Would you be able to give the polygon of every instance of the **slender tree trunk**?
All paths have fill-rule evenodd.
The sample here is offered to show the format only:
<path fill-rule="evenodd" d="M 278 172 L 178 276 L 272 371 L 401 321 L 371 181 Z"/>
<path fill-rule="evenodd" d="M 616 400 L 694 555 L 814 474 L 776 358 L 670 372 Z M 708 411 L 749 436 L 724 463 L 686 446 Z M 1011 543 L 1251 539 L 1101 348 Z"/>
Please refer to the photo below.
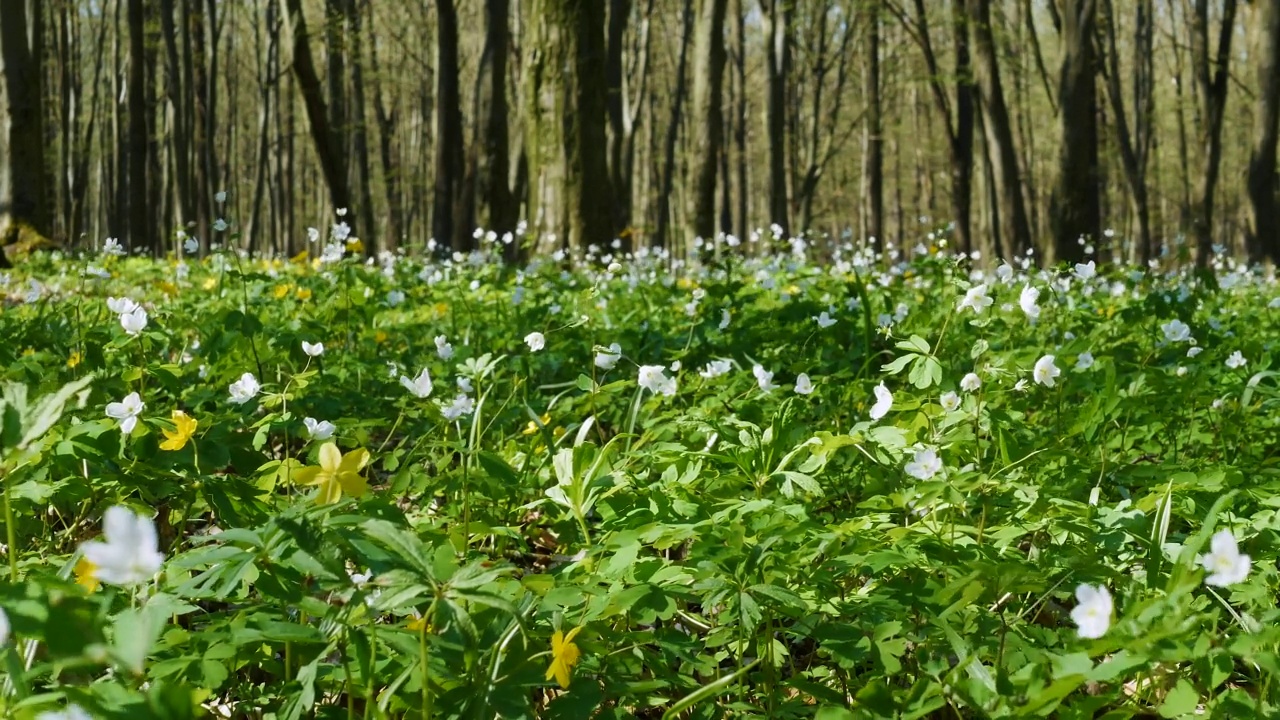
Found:
<path fill-rule="evenodd" d="M 765 51 L 766 93 L 765 126 L 768 160 L 768 192 L 769 222 L 780 226 L 784 235 L 790 232 L 786 155 L 787 131 L 787 88 L 790 65 L 791 26 L 794 10 L 792 4 L 786 0 L 760 0 L 762 15 L 762 26 Z"/>
<path fill-rule="evenodd" d="M 741 240 L 750 235 L 748 209 L 749 190 L 748 185 L 747 128 L 748 118 L 747 103 L 745 45 L 745 15 L 744 0 L 732 0 L 732 19 L 730 38 L 732 47 L 734 100 L 734 137 L 736 176 L 736 199 L 737 203 L 734 221 L 734 231 Z"/>
<path fill-rule="evenodd" d="M 689 236 L 710 240 L 715 234 L 715 201 L 716 179 L 723 134 L 722 81 L 725 62 L 724 31 L 726 0 L 699 0 L 694 39 L 689 152 L 693 189 L 687 214 Z"/>
<path fill-rule="evenodd" d="M 1280 2 L 1261 2 L 1255 11 L 1258 15 L 1254 24 L 1259 30 L 1258 56 L 1256 64 L 1259 87 L 1254 129 L 1254 140 L 1248 168 L 1248 191 L 1250 199 L 1250 257 L 1256 261 L 1267 257 L 1273 264 L 1280 264 L 1280 202 L 1277 197 L 1277 135 L 1280 130 Z"/>
<path fill-rule="evenodd" d="M 868 240 L 877 251 L 884 246 L 884 180 L 883 175 L 884 153 L 883 120 L 881 100 L 882 81 L 880 68 L 881 42 L 881 0 L 875 0 L 867 5 L 866 62 L 864 66 L 864 87 L 867 94 L 867 115 L 864 126 L 864 165 L 863 169 L 864 207 L 864 239 Z"/>
<path fill-rule="evenodd" d="M 1101 236 L 1100 171 L 1098 160 L 1098 106 L 1096 94 L 1094 46 L 1097 9 L 1095 0 L 1066 0 L 1063 9 L 1063 51 L 1059 87 L 1059 115 L 1061 139 L 1057 185 L 1052 197 L 1050 214 L 1054 237 L 1053 253 L 1048 262 L 1080 262 L 1084 257 L 1082 238 L 1097 242 Z"/>
<path fill-rule="evenodd" d="M 148 195 L 147 190 L 149 146 L 146 94 L 147 77 L 146 68 L 145 17 L 143 0 L 128 0 L 127 13 L 128 17 L 129 67 L 127 87 L 128 127 L 128 244 L 129 249 L 145 248 L 154 254 L 159 250 L 154 241 L 155 233 L 148 219 Z"/>
<path fill-rule="evenodd" d="M 1150 149 L 1154 91 L 1152 83 L 1153 17 L 1151 0 L 1137 0 L 1133 54 L 1133 97 L 1132 130 L 1125 106 L 1120 75 L 1120 59 L 1116 38 L 1116 18 L 1112 0 L 1104 0 L 1100 9 L 1105 45 L 1107 90 L 1112 109 L 1122 165 L 1130 192 L 1132 210 L 1138 221 L 1138 236 L 1129 259 L 1133 262 L 1145 262 L 1154 256 L 1146 171 Z"/>
<path fill-rule="evenodd" d="M 391 251 L 405 243 L 405 228 L 403 204 L 400 195 L 402 176 L 399 160 L 399 150 L 396 146 L 395 139 L 397 125 L 395 108 L 388 109 L 383 98 L 383 87 L 382 70 L 379 62 L 377 38 L 371 36 L 369 45 L 375 115 L 379 128 L 379 154 L 385 193 L 385 201 L 388 209 L 387 232 L 382 246 Z M 367 0 L 362 0 L 364 12 L 369 13 L 372 6 Z"/>
<path fill-rule="evenodd" d="M 1229 81 L 1230 50 L 1234 31 L 1234 18 L 1237 5 L 1236 0 L 1223 0 L 1216 59 L 1211 59 L 1209 44 L 1209 0 L 1195 0 L 1190 26 L 1191 34 L 1191 53 L 1201 117 L 1200 143 L 1202 151 L 1200 172 L 1195 176 L 1192 206 L 1192 222 L 1196 245 L 1196 262 L 1198 267 L 1206 267 L 1212 255 L 1212 241 L 1214 198 L 1220 170 L 1222 151 L 1222 132 Z"/>
<path fill-rule="evenodd" d="M 473 110 L 475 138 L 471 146 L 472 159 L 468 164 L 474 186 L 478 225 L 501 235 L 514 230 L 518 211 L 512 200 L 509 184 L 510 166 L 506 85 L 508 48 L 510 43 L 509 22 L 509 0 L 485 0 L 485 39 L 478 70 L 474 95 Z"/>
<path fill-rule="evenodd" d="M 41 64 L 44 52 L 40 2 L 28 4 L 25 0 L 1 0 L 0 5 L 0 61 L 3 82 L 0 86 L 0 264 L 8 263 L 2 247 L 20 240 L 43 238 L 51 231 L 51 219 L 47 199 L 44 159 L 45 138 L 42 105 L 43 93 Z"/>
<path fill-rule="evenodd" d="M 329 118 L 317 73 L 311 55 L 307 28 L 301 7 L 301 0 L 285 0 L 287 17 L 292 35 L 293 70 L 302 96 L 310 130 L 329 195 L 329 200 L 334 209 L 351 207 L 351 192 L 347 177 L 344 150 L 339 141 L 337 134 L 330 125 Z M 346 223 L 354 223 L 354 218 L 350 210 L 345 218 Z"/>
<path fill-rule="evenodd" d="M 693 0 L 684 0 L 682 19 L 682 36 L 675 82 L 675 94 L 671 108 L 671 115 L 667 128 L 667 133 L 664 145 L 661 185 L 658 198 L 658 215 L 654 237 L 654 244 L 658 247 L 669 247 L 668 229 L 674 179 L 676 139 L 681 123 L 682 106 L 686 90 L 686 75 L 689 46 L 693 22 Z"/>
<path fill-rule="evenodd" d="M 1021 187 L 1020 173 L 1012 128 L 1001 82 L 995 43 L 991 25 L 990 0 L 967 0 L 974 38 L 974 67 L 975 83 L 983 115 L 983 124 L 986 135 L 986 145 L 993 171 L 993 190 L 998 199 L 999 235 L 1004 251 L 1010 255 L 1020 255 L 1031 247 L 1031 235 Z"/>
<path fill-rule="evenodd" d="M 458 62 L 458 22 L 453 0 L 440 0 L 436 3 L 438 24 L 437 41 L 436 127 L 435 172 L 432 215 L 432 233 L 439 244 L 458 250 L 469 250 L 472 245 L 470 218 L 466 216 L 463 198 L 464 149 Z"/>
<path fill-rule="evenodd" d="M 615 224 L 619 227 L 627 227 L 630 223 L 630 180 L 624 161 L 624 147 L 627 137 L 626 126 L 626 94 L 624 62 L 626 31 L 633 9 L 632 0 L 608 0 L 608 11 L 606 43 L 607 52 L 605 73 L 608 86 L 608 158 L 611 182 L 616 194 Z"/>
<path fill-rule="evenodd" d="M 344 0 L 349 40 L 350 65 L 352 92 L 352 105 L 348 116 L 358 178 L 359 204 L 357 219 L 360 223 L 360 231 L 366 255 L 373 256 L 378 252 L 379 241 L 374 222 L 375 218 L 371 186 L 372 182 L 368 143 L 368 131 L 362 46 L 364 38 L 360 12 L 355 0 Z"/>

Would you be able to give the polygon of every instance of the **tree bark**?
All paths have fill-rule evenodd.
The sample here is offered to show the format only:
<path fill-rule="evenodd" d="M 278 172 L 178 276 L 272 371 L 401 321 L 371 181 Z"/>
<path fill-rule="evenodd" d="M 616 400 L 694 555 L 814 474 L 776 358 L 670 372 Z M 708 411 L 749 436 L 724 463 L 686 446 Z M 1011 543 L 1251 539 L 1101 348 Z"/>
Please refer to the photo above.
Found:
<path fill-rule="evenodd" d="M 1221 132 L 1224 120 L 1229 81 L 1230 50 L 1234 31 L 1234 18 L 1237 5 L 1236 0 L 1223 0 L 1216 59 L 1211 59 L 1209 44 L 1209 0 L 1195 0 L 1190 26 L 1191 36 L 1191 52 L 1201 119 L 1200 142 L 1202 150 L 1201 171 L 1195 178 L 1192 205 L 1192 223 L 1196 246 L 1196 263 L 1198 267 L 1206 267 L 1212 255 L 1212 241 L 1214 198 L 1220 169 L 1222 150 Z"/>
<path fill-rule="evenodd" d="M 716 223 L 715 206 L 716 181 L 723 136 L 722 83 L 726 56 L 724 44 L 724 26 L 727 1 L 723 0 L 699 0 L 698 11 L 694 34 L 694 61 L 692 71 L 691 117 L 689 144 L 690 162 L 693 185 L 687 216 L 689 236 L 710 240 L 714 237 Z"/>
<path fill-rule="evenodd" d="M 148 197 L 147 188 L 149 151 L 148 112 L 146 97 L 147 72 L 146 67 L 145 19 L 143 0 L 128 0 L 127 11 L 129 52 L 128 57 L 129 68 L 127 85 L 128 127 L 128 228 L 127 245 L 130 249 L 145 248 L 154 254 L 158 251 L 154 229 L 148 219 Z"/>
<path fill-rule="evenodd" d="M 514 230 L 519 209 L 513 203 L 509 185 L 510 163 L 506 85 L 508 47 L 510 43 L 509 20 L 509 0 L 485 0 L 485 38 L 477 75 L 473 106 L 475 139 L 471 147 L 472 157 L 469 168 L 474 186 L 478 225 L 500 235 Z"/>
<path fill-rule="evenodd" d="M 1060 69 L 1059 96 L 1059 116 L 1061 140 L 1057 184 L 1050 202 L 1050 213 L 1054 236 L 1053 255 L 1046 262 L 1081 262 L 1084 257 L 1082 238 L 1095 242 L 1101 237 L 1099 182 L 1096 74 L 1094 46 L 1097 11 L 1096 0 L 1066 0 L 1063 9 L 1063 55 Z"/>
<path fill-rule="evenodd" d="M 1146 173 L 1151 146 L 1154 105 L 1153 62 L 1154 19 L 1152 0 L 1137 0 L 1133 46 L 1133 92 L 1132 127 L 1126 111 L 1120 78 L 1120 59 L 1116 39 L 1116 18 L 1112 0 L 1103 0 L 1101 20 L 1103 24 L 1106 53 L 1106 81 L 1125 177 L 1130 190 L 1131 205 L 1138 222 L 1138 236 L 1128 259 L 1132 262 L 1145 262 L 1154 256 L 1155 250 L 1152 233 Z"/>
<path fill-rule="evenodd" d="M 990 0 L 967 0 L 974 41 L 974 73 L 979 102 L 982 111 L 987 150 L 993 170 L 993 191 L 997 197 L 998 239 L 1005 252 L 1011 256 L 1023 254 L 1031 247 L 1031 235 L 1021 188 L 1021 180 L 1013 134 L 1000 76 L 994 37 L 991 25 Z"/>
<path fill-rule="evenodd" d="M 42 2 L 28 3 L 24 0 L 0 0 L 0 63 L 3 82 L 0 86 L 0 264 L 8 264 L 2 247 L 20 240 L 44 238 L 51 230 L 51 219 L 47 199 L 44 159 L 45 136 L 42 107 L 43 89 L 41 64 L 43 55 Z"/>
<path fill-rule="evenodd" d="M 453 0 L 438 0 L 437 7 L 436 139 L 434 164 L 435 172 L 432 215 L 432 233 L 437 242 L 444 246 L 457 250 L 469 250 L 472 246 L 470 219 L 467 215 L 463 197 L 464 149 L 458 62 L 458 20 Z"/>
<path fill-rule="evenodd" d="M 880 66 L 881 44 L 881 0 L 869 3 L 867 12 L 866 61 L 864 68 L 864 87 L 867 94 L 867 115 L 864 126 L 864 162 L 863 173 L 864 203 L 864 239 L 869 241 L 877 251 L 884 246 L 884 179 L 883 175 L 884 151 L 883 122 L 881 98 L 882 82 Z"/>
<path fill-rule="evenodd" d="M 1256 63 L 1260 91 L 1258 95 L 1254 129 L 1254 140 L 1248 168 L 1248 191 L 1250 199 L 1250 255 L 1253 260 L 1268 259 L 1275 264 L 1280 264 L 1280 202 L 1277 197 L 1277 136 L 1280 129 L 1280 4 L 1273 2 L 1261 2 L 1256 11 L 1259 15 L 1254 25 L 1259 29 L 1258 57 Z"/>
<path fill-rule="evenodd" d="M 658 198 L 658 215 L 654 237 L 654 245 L 658 247 L 669 247 L 668 233 L 674 178 L 676 141 L 681 122 L 682 107 L 686 90 L 687 62 L 693 22 L 693 0 L 684 0 L 682 18 L 682 36 L 675 81 L 676 85 L 664 147 L 661 183 Z"/>
<path fill-rule="evenodd" d="M 768 221 L 781 227 L 784 236 L 790 232 L 786 155 L 787 131 L 787 87 L 790 69 L 791 39 L 791 25 L 794 11 L 792 3 L 785 0 L 760 0 L 765 56 L 766 88 L 765 127 L 768 161 L 768 204 L 770 215 Z"/>

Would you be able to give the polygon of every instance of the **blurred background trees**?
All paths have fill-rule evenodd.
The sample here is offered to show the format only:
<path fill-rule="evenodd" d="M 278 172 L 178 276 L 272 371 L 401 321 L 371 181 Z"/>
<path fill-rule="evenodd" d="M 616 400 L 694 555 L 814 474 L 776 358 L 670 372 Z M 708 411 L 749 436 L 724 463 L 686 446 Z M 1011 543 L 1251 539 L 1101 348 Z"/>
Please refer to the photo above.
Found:
<path fill-rule="evenodd" d="M 1276 149 L 1280 99 L 1280 8 L 1266 0 L 253 0 L 0 0 L 0 231 L 4 244 L 41 236 L 72 246 L 111 237 L 156 254 L 175 250 L 178 227 L 207 244 L 235 240 L 254 252 L 295 253 L 305 248 L 308 226 L 326 229 L 336 207 L 367 249 L 472 248 L 476 227 L 505 233 L 521 222 L 542 240 L 533 252 L 611 244 L 691 250 L 695 238 L 727 232 L 745 239 L 757 228 L 911 247 L 942 231 L 956 248 L 1006 256 L 1033 248 L 1041 259 L 1079 260 L 1090 243 L 1102 259 L 1141 261 L 1169 253 L 1204 262 L 1217 244 L 1242 257 L 1280 259 Z M 219 217 L 234 222 L 229 233 L 214 229 Z"/>

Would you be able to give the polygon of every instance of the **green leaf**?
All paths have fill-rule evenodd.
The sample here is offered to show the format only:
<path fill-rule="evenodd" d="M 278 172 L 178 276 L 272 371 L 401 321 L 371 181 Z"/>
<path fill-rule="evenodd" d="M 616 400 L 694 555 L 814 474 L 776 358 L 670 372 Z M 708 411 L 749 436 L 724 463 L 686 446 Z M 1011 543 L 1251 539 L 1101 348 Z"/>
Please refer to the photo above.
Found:
<path fill-rule="evenodd" d="M 1174 718 L 1189 714 L 1194 712 L 1199 702 L 1199 696 L 1195 688 L 1186 678 L 1178 681 L 1174 688 L 1166 695 L 1165 700 L 1158 709 L 1159 715 L 1164 718 Z"/>

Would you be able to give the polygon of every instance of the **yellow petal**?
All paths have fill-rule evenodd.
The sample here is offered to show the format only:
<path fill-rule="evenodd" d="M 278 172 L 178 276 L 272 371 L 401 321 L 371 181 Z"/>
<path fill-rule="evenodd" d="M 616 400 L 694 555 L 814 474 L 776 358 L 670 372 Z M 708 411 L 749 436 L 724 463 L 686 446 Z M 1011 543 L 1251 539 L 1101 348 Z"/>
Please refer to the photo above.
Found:
<path fill-rule="evenodd" d="M 364 477 L 354 472 L 341 472 L 336 475 L 337 482 L 341 487 L 343 492 L 352 497 L 360 497 L 364 495 L 368 488 L 368 484 Z"/>
<path fill-rule="evenodd" d="M 95 592 L 100 587 L 100 583 L 95 574 L 97 569 L 96 565 L 83 556 L 79 558 L 74 569 L 77 584 L 85 588 L 87 592 L 91 593 Z"/>
<path fill-rule="evenodd" d="M 358 473 L 369 462 L 370 454 L 365 448 L 358 448 L 350 451 L 343 456 L 339 464 L 339 473 Z"/>
<path fill-rule="evenodd" d="M 324 481 L 320 483 L 320 490 L 316 500 L 318 504 L 331 504 L 337 502 L 341 497 L 342 489 L 338 482 L 330 475 L 326 475 Z"/>
<path fill-rule="evenodd" d="M 179 433 L 173 432 L 162 428 L 162 432 L 168 439 L 159 444 L 159 449 L 167 451 L 176 451 L 182 449 L 185 445 L 188 438 Z"/>
<path fill-rule="evenodd" d="M 301 485 L 308 485 L 315 484 L 322 481 L 321 474 L 327 475 L 321 468 L 312 466 L 296 469 L 292 474 L 292 478 L 295 483 Z"/>
<path fill-rule="evenodd" d="M 342 454 L 336 444 L 331 442 L 327 442 L 320 448 L 319 455 L 320 467 L 329 472 L 334 472 L 340 469 L 342 461 Z"/>

